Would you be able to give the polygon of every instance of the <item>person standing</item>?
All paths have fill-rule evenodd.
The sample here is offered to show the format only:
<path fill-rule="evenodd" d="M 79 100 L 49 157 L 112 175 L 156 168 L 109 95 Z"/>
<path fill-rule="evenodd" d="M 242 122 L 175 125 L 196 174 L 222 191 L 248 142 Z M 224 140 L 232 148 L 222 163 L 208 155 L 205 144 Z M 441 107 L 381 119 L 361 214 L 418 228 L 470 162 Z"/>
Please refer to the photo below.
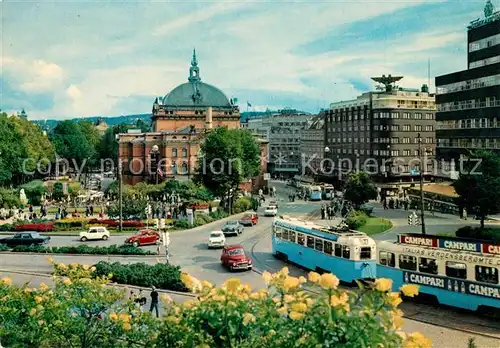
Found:
<path fill-rule="evenodd" d="M 325 218 L 325 207 L 323 204 L 321 207 L 321 219 L 324 220 Z"/>
<path fill-rule="evenodd" d="M 151 299 L 150 311 L 152 314 L 153 310 L 154 309 L 155 309 L 157 319 L 159 316 L 159 296 L 158 292 L 154 286 L 151 287 L 152 290 L 150 295 Z"/>

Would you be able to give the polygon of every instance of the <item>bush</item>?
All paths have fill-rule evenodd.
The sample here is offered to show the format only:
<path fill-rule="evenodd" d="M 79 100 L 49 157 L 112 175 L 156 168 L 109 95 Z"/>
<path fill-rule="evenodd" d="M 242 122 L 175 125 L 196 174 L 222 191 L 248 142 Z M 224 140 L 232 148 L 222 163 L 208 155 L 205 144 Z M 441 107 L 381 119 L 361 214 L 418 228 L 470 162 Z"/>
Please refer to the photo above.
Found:
<path fill-rule="evenodd" d="M 154 255 L 155 253 L 136 247 L 129 245 L 120 245 L 102 246 L 104 247 L 96 246 L 81 245 L 77 246 L 68 246 L 54 247 L 39 245 L 34 246 L 17 246 L 12 249 L 13 252 L 26 252 L 43 253 L 66 254 L 83 254 L 106 255 Z"/>
<path fill-rule="evenodd" d="M 233 209 L 234 213 L 239 213 L 254 209 L 253 208 L 253 203 L 250 197 L 241 197 L 236 200 L 234 204 L 234 208 Z"/>
<path fill-rule="evenodd" d="M 35 223 L 23 224 L 17 225 L 14 227 L 15 231 L 31 231 L 44 232 L 48 232 L 53 231 L 55 227 L 53 222 L 48 222 L 46 223 Z"/>
<path fill-rule="evenodd" d="M 173 225 L 175 228 L 182 229 L 186 229 L 190 228 L 188 221 L 184 219 L 175 220 L 175 221 Z"/>
<path fill-rule="evenodd" d="M 14 225 L 12 224 L 3 224 L 1 225 L 0 226 L 0 231 L 13 231 L 14 229 Z"/>
<path fill-rule="evenodd" d="M 195 218 L 195 225 L 198 226 L 204 225 L 213 221 L 212 217 L 209 215 L 201 213 L 196 213 Z"/>
<path fill-rule="evenodd" d="M 218 210 L 209 214 L 212 219 L 215 220 L 219 220 L 225 218 L 229 216 L 229 213 L 225 211 L 222 209 L 216 209 Z"/>
<path fill-rule="evenodd" d="M 347 217 L 345 221 L 345 222 L 349 227 L 351 229 L 356 230 L 363 226 L 367 223 L 368 219 L 368 217 L 365 212 L 359 211 L 352 211 Z"/>
<path fill-rule="evenodd" d="M 88 222 L 88 220 L 83 218 L 66 218 L 68 219 L 59 220 L 55 221 L 55 227 L 58 229 L 81 228 L 85 228 L 85 227 Z"/>
<path fill-rule="evenodd" d="M 19 198 L 19 194 L 16 191 L 2 188 L 0 188 L 0 208 L 4 208 L 9 209 L 15 207 L 19 208 L 20 206 L 21 208 L 21 202 Z"/>
<path fill-rule="evenodd" d="M 91 219 L 87 222 L 90 224 L 97 225 L 103 225 L 109 227 L 115 227 L 113 228 L 119 227 L 119 220 L 109 219 Z M 122 227 L 127 228 L 141 228 L 147 226 L 144 222 L 136 220 L 126 220 L 122 221 Z"/>
<path fill-rule="evenodd" d="M 456 232 L 456 237 L 484 240 L 497 243 L 500 243 L 500 229 L 496 228 L 485 228 L 481 229 L 480 227 L 464 226 L 466 227 L 459 228 Z"/>
<path fill-rule="evenodd" d="M 42 181 L 40 180 L 34 180 L 23 185 L 19 188 L 26 190 L 25 191 L 26 196 L 29 201 L 30 204 L 35 205 L 40 205 L 42 195 L 47 192 L 46 188 L 44 186 Z"/>
<path fill-rule="evenodd" d="M 8 246 L 4 244 L 0 244 L 0 251 L 8 251 L 9 249 L 9 247 Z"/>
<path fill-rule="evenodd" d="M 155 265 L 148 265 L 144 263 L 122 264 L 118 262 L 112 263 L 101 261 L 95 265 L 96 269 L 95 274 L 97 276 L 105 276 L 112 274 L 111 280 L 118 283 L 123 284 L 147 287 L 151 287 L 153 284 L 156 288 L 185 292 L 187 290 L 180 278 L 181 272 L 179 267 L 166 264 L 159 263 Z"/>

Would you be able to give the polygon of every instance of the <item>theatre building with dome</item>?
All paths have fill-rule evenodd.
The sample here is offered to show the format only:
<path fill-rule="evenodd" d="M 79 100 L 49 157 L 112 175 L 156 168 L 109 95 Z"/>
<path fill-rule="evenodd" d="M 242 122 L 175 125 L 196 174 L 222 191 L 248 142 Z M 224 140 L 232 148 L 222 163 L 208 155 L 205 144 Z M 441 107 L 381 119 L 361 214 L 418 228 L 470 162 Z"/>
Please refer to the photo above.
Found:
<path fill-rule="evenodd" d="M 239 107 L 218 88 L 202 81 L 195 50 L 193 52 L 188 81 L 176 87 L 163 97 L 154 99 L 152 111 L 152 132 L 144 133 L 136 133 L 132 130 L 118 136 L 119 150 L 119 156 L 122 162 L 124 183 L 133 184 L 140 182 L 160 182 L 170 178 L 181 179 L 189 179 L 196 171 L 200 147 L 207 132 L 216 127 L 225 127 L 236 129 L 240 127 L 240 116 Z M 261 145 L 261 152 L 266 152 L 267 142 L 260 141 Z M 259 186 L 264 184 L 259 179 Z"/>

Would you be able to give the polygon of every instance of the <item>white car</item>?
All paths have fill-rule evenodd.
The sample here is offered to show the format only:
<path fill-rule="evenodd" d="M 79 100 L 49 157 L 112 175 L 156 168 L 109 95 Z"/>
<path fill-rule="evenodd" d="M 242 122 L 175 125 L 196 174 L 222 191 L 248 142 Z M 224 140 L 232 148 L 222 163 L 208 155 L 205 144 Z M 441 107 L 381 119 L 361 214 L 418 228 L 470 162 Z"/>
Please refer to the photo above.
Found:
<path fill-rule="evenodd" d="M 276 206 L 269 206 L 265 209 L 264 214 L 266 216 L 273 216 L 273 217 L 277 215 L 278 211 Z"/>
<path fill-rule="evenodd" d="M 223 232 L 221 231 L 212 231 L 209 237 L 208 244 L 208 248 L 223 248 L 225 245 L 226 240 Z"/>
<path fill-rule="evenodd" d="M 89 231 L 80 232 L 79 236 L 81 241 L 84 242 L 88 240 L 107 240 L 110 236 L 110 232 L 105 228 L 107 227 L 103 227 L 97 226 L 99 227 L 91 227 L 87 230 Z"/>

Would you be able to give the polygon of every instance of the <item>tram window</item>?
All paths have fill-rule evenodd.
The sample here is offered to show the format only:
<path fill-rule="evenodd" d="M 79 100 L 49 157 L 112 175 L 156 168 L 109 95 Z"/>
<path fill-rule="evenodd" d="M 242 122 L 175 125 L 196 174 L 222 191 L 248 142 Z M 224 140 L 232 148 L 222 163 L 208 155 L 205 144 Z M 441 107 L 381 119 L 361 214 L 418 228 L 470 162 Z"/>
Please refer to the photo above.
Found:
<path fill-rule="evenodd" d="M 421 257 L 420 259 L 419 257 L 419 271 L 423 273 L 434 274 L 438 274 L 438 267 L 435 259 L 425 258 Z"/>
<path fill-rule="evenodd" d="M 417 261 L 416 257 L 412 256 L 405 255 L 401 254 L 399 257 L 399 268 L 408 270 L 415 271 L 417 270 Z"/>
<path fill-rule="evenodd" d="M 498 284 L 499 280 L 498 269 L 491 267 L 479 266 L 475 266 L 475 277 L 477 281 L 482 282 L 494 284 Z"/>
<path fill-rule="evenodd" d="M 282 230 L 281 228 L 277 227 L 275 227 L 275 235 L 277 238 L 281 238 Z"/>
<path fill-rule="evenodd" d="M 380 251 L 379 256 L 380 264 L 389 266 L 390 267 L 395 267 L 395 254 L 390 252 Z"/>
<path fill-rule="evenodd" d="M 350 259 L 350 248 L 347 246 L 343 246 L 342 249 L 342 257 L 348 259 Z"/>
<path fill-rule="evenodd" d="M 446 264 L 446 274 L 447 276 L 456 278 L 465 279 L 467 278 L 467 269 L 466 264 L 449 261 L 447 261 Z"/>
<path fill-rule="evenodd" d="M 360 254 L 360 259 L 371 259 L 371 247 L 361 247 Z"/>
<path fill-rule="evenodd" d="M 317 251 L 321 251 L 322 253 L 323 249 L 323 240 L 322 240 L 318 238 L 317 240 L 316 238 L 315 244 L 315 248 Z"/>
<path fill-rule="evenodd" d="M 282 234 L 281 239 L 286 240 L 288 240 L 288 233 L 290 233 L 286 230 L 283 230 Z"/>
<path fill-rule="evenodd" d="M 335 256 L 340 257 L 342 257 L 342 246 L 339 244 L 335 244 Z"/>
<path fill-rule="evenodd" d="M 307 236 L 307 247 L 312 248 L 314 248 L 314 238 L 309 236 Z"/>
<path fill-rule="evenodd" d="M 305 238 L 303 234 L 299 233 L 297 235 L 297 243 L 301 245 L 304 245 Z"/>
<path fill-rule="evenodd" d="M 290 241 L 295 242 L 295 235 L 296 233 L 292 231 L 289 231 L 289 239 Z"/>
<path fill-rule="evenodd" d="M 324 244 L 324 253 L 328 254 L 329 255 L 333 254 L 332 253 L 332 243 L 327 241 L 325 241 Z"/>

